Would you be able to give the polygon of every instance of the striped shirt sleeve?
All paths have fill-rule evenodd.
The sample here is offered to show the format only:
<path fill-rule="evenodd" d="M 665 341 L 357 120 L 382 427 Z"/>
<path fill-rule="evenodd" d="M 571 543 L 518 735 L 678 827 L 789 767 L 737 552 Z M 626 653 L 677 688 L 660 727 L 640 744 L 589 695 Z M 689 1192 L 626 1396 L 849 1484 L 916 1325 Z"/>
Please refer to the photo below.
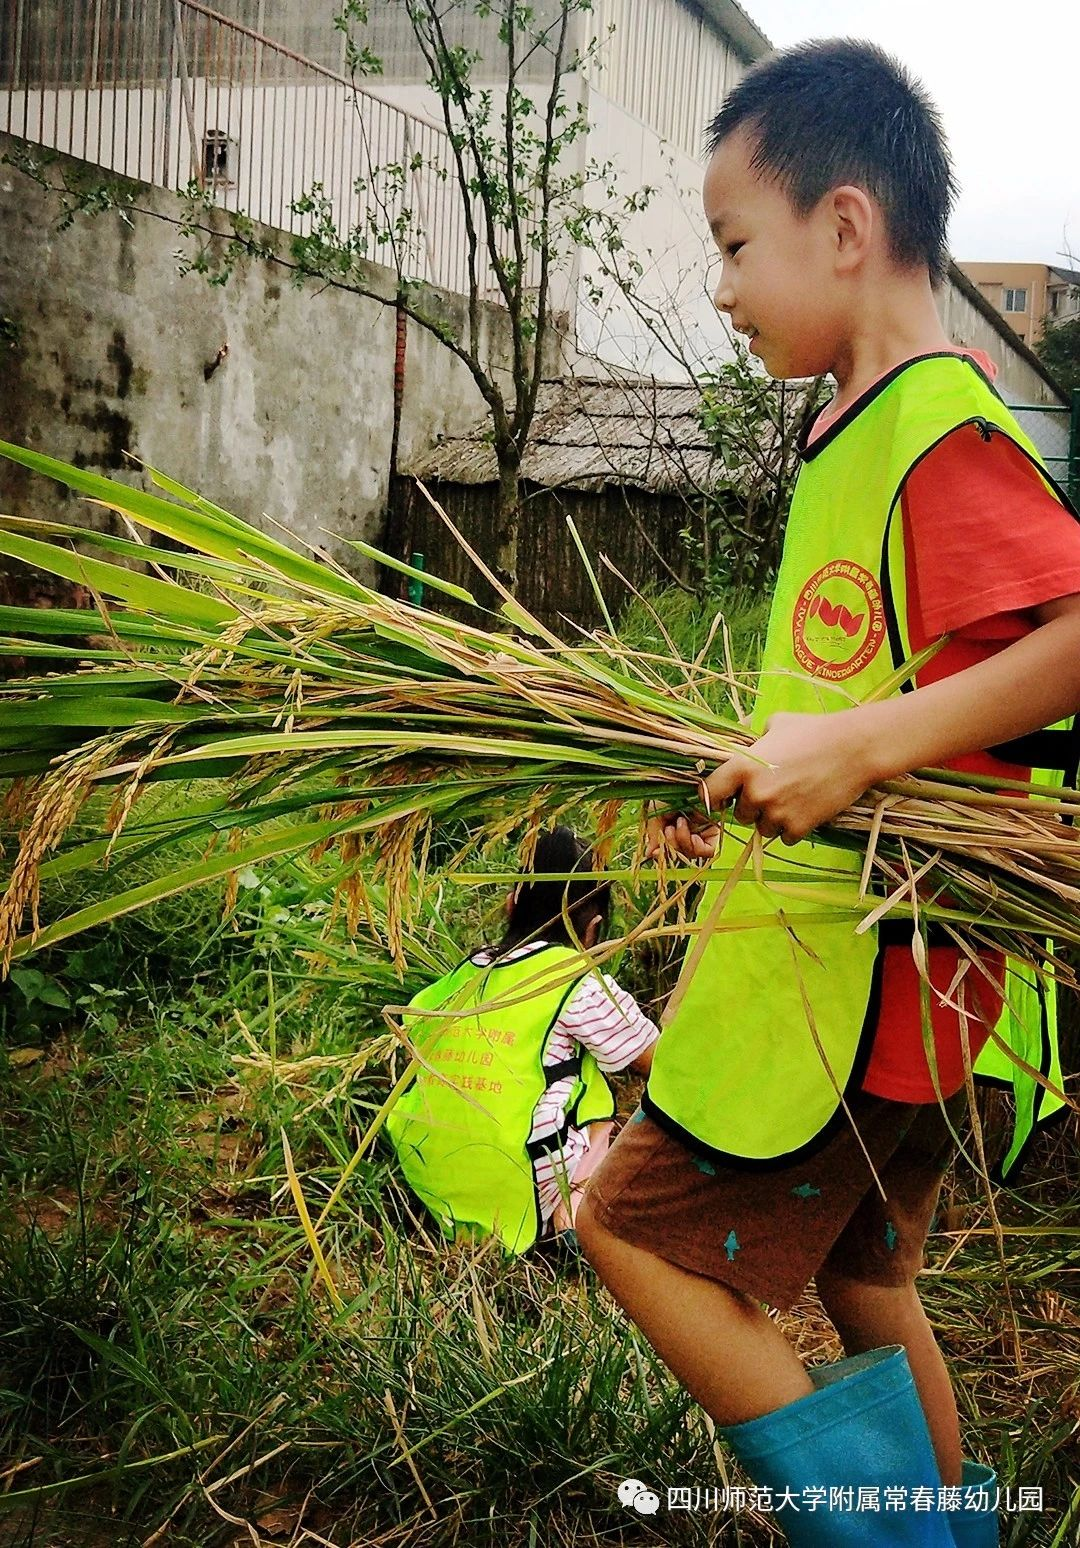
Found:
<path fill-rule="evenodd" d="M 591 1052 L 603 1073 L 614 1073 L 625 1069 L 659 1037 L 659 1029 L 641 1010 L 632 996 L 604 973 L 602 985 L 593 973 L 581 981 L 565 1004 L 549 1039 L 544 1063 L 553 1063 L 569 1055 L 575 1042 Z"/>

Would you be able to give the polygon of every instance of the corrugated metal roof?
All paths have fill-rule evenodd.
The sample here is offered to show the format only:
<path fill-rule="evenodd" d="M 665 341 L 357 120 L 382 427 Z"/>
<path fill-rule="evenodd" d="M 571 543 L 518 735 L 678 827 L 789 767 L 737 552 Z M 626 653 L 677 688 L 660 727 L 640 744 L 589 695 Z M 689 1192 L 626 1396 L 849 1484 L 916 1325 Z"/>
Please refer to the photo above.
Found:
<path fill-rule="evenodd" d="M 573 378 L 541 384 L 529 443 L 523 459 L 522 477 L 542 486 L 598 490 L 608 485 L 628 485 L 660 492 L 685 493 L 698 489 L 711 491 L 731 481 L 700 424 L 700 390 L 695 387 L 641 380 L 616 382 Z M 400 472 L 419 478 L 466 484 L 494 483 L 498 476 L 494 453 L 487 440 L 489 422 L 486 418 L 465 435 L 449 438 L 400 464 Z"/>
<path fill-rule="evenodd" d="M 702 10 L 709 16 L 724 36 L 728 38 L 745 61 L 751 64 L 772 51 L 773 45 L 750 16 L 736 0 L 698 0 Z"/>

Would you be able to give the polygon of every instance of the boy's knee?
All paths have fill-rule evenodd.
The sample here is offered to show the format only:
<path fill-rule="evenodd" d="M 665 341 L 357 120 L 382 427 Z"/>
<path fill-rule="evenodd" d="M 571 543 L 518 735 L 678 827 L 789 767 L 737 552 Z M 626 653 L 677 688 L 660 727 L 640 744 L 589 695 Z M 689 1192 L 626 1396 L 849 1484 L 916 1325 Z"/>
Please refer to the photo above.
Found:
<path fill-rule="evenodd" d="M 575 1216 L 575 1229 L 582 1249 L 592 1263 L 596 1254 L 602 1250 L 601 1242 L 608 1234 L 597 1220 L 590 1206 L 588 1192 L 586 1192 L 578 1204 Z"/>
<path fill-rule="evenodd" d="M 634 1266 L 628 1260 L 637 1257 L 637 1250 L 629 1246 L 605 1227 L 596 1216 L 587 1190 L 576 1209 L 575 1228 L 581 1249 L 602 1282 L 612 1289 L 623 1281 Z"/>
<path fill-rule="evenodd" d="M 913 1281 L 894 1286 L 880 1286 L 855 1279 L 823 1266 L 815 1280 L 817 1292 L 827 1316 L 842 1334 L 847 1330 L 873 1329 L 882 1321 L 905 1315 L 919 1302 Z"/>
<path fill-rule="evenodd" d="M 815 1283 L 818 1295 L 827 1313 L 831 1314 L 832 1309 L 843 1310 L 849 1306 L 859 1304 L 866 1287 L 859 1282 L 826 1267 L 822 1267 L 816 1276 Z"/>

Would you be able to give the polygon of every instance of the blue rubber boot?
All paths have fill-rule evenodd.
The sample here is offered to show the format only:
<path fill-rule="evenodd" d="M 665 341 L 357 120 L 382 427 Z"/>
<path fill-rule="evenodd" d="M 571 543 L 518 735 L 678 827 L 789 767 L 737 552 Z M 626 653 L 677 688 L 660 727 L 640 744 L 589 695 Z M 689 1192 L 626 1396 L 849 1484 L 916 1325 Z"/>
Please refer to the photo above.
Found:
<path fill-rule="evenodd" d="M 771 1490 L 773 1511 L 792 1548 L 947 1548 L 956 1548 L 949 1517 L 937 1509 L 940 1478 L 925 1418 L 903 1347 L 890 1346 L 808 1372 L 817 1391 L 773 1413 L 720 1431 L 756 1485 Z"/>
<path fill-rule="evenodd" d="M 999 1532 L 997 1502 L 998 1481 L 994 1471 L 980 1464 L 965 1461 L 963 1468 L 960 1509 L 950 1513 L 948 1518 L 956 1548 L 999 1548 Z"/>

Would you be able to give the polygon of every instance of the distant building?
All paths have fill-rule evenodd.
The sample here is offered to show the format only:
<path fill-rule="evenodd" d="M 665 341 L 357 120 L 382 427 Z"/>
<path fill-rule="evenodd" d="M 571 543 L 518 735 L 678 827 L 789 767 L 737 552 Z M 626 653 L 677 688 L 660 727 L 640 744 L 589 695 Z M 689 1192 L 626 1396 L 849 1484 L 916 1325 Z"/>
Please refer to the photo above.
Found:
<path fill-rule="evenodd" d="M 986 299 L 1002 314 L 1015 333 L 1030 347 L 1037 343 L 1045 326 L 1080 316 L 1080 271 L 1035 263 L 964 262 L 959 265 Z"/>

